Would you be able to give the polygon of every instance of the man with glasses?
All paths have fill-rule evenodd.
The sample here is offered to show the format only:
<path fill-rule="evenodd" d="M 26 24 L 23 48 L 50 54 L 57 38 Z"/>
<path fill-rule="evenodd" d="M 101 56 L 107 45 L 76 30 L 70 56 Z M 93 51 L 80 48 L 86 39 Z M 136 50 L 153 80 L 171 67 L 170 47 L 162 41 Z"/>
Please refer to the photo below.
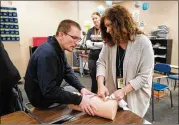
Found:
<path fill-rule="evenodd" d="M 92 108 L 96 109 L 94 105 L 90 103 L 89 95 L 93 96 L 94 94 L 86 89 L 80 82 L 76 76 L 74 72 L 67 62 L 66 56 L 65 54 L 65 50 L 72 52 L 74 48 L 78 45 L 79 41 L 81 41 L 81 29 L 78 23 L 74 21 L 70 20 L 63 20 L 59 25 L 56 32 L 56 36 L 48 37 L 47 41 L 40 46 L 36 50 L 31 57 L 28 65 L 25 77 L 25 90 L 27 94 L 28 98 L 30 102 L 34 107 L 41 108 L 47 108 L 55 103 L 66 104 L 75 104 L 80 106 L 82 110 L 91 115 L 95 115 Z M 72 92 L 66 91 L 61 86 L 63 79 L 70 85 L 77 89 L 82 95 L 73 94 Z"/>

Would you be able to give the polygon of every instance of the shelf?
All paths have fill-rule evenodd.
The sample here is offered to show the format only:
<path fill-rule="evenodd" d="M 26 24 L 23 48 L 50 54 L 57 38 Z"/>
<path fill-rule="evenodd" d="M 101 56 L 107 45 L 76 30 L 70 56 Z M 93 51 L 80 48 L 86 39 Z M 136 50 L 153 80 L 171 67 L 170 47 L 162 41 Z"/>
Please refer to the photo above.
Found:
<path fill-rule="evenodd" d="M 153 57 L 155 58 L 159 58 L 166 59 L 166 57 Z"/>
<path fill-rule="evenodd" d="M 164 63 L 171 64 L 171 60 L 172 46 L 172 41 L 174 40 L 170 39 L 150 39 L 151 43 L 152 43 L 153 51 L 154 51 L 155 63 Z"/>
<path fill-rule="evenodd" d="M 154 55 L 154 58 L 166 58 L 166 55 Z"/>
<path fill-rule="evenodd" d="M 156 40 L 169 40 L 166 38 L 156 38 Z"/>
<path fill-rule="evenodd" d="M 155 49 L 159 49 L 166 50 L 166 47 L 160 47 L 156 48 L 152 48 Z"/>
<path fill-rule="evenodd" d="M 155 63 L 166 63 L 167 59 L 168 58 L 164 58 L 156 57 L 155 59 Z"/>

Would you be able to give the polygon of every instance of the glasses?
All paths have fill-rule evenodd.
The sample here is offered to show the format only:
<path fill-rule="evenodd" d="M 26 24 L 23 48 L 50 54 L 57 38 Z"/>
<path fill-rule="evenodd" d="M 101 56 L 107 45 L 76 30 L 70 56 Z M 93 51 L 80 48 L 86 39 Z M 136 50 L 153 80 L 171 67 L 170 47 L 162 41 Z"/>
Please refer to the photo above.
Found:
<path fill-rule="evenodd" d="M 64 33 L 69 36 L 74 40 L 76 41 L 74 42 L 80 42 L 82 39 L 78 37 L 74 36 L 71 35 L 65 32 Z"/>

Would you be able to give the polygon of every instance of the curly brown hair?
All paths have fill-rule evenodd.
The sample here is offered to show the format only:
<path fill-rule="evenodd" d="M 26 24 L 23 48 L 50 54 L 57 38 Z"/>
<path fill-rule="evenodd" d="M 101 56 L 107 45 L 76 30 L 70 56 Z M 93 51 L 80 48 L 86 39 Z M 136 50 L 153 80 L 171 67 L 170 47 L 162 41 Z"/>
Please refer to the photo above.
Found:
<path fill-rule="evenodd" d="M 114 46 L 112 45 L 118 44 L 122 41 L 126 42 L 130 41 L 134 41 L 135 39 L 136 34 L 145 34 L 141 31 L 140 31 L 128 10 L 120 5 L 114 5 L 109 8 L 107 8 L 101 18 L 100 25 L 101 34 L 103 39 L 109 46 Z M 107 29 L 104 23 L 104 20 L 106 19 L 112 22 L 111 26 L 112 24 L 111 34 L 107 33 Z"/>

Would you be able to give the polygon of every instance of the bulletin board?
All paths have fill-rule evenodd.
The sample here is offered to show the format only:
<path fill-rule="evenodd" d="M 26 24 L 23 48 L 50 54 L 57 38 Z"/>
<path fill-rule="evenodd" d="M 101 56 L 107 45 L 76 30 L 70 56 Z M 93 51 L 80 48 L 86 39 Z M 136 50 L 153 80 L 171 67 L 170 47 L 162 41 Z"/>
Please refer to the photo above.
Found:
<path fill-rule="evenodd" d="M 18 23 L 17 10 L 15 7 L 0 7 L 0 33 L 1 31 L 0 37 L 0 41 L 5 42 L 9 41 L 10 42 L 18 42 L 20 41 L 19 32 L 19 27 Z"/>

